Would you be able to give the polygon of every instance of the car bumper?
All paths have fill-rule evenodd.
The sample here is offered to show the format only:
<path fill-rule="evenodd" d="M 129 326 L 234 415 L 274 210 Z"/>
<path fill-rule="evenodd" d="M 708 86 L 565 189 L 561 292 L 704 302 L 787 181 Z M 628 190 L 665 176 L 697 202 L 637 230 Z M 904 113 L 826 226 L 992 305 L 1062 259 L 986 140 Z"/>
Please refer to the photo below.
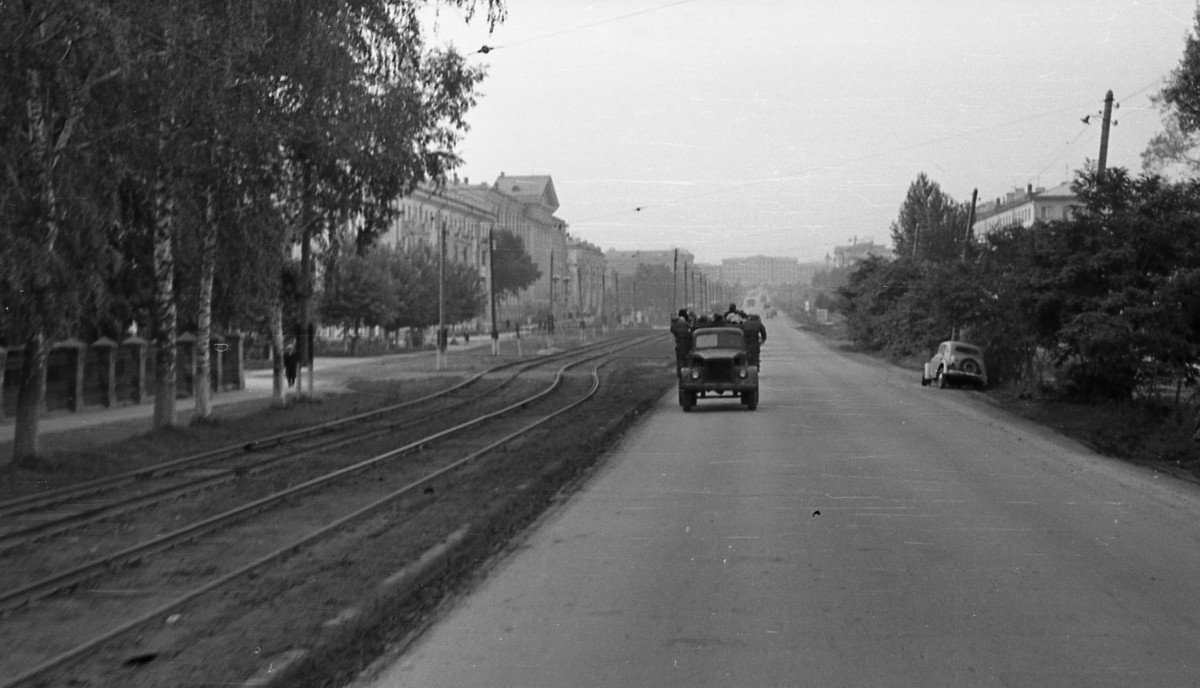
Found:
<path fill-rule="evenodd" d="M 691 368 L 684 367 L 681 371 L 679 390 L 690 392 L 736 392 L 753 391 L 758 388 L 758 375 L 756 369 L 751 368 L 745 378 L 735 377 L 732 381 L 722 380 L 707 380 L 703 378 L 696 380 L 691 378 Z"/>
<path fill-rule="evenodd" d="M 988 383 L 986 375 L 953 370 L 943 372 L 943 375 L 947 380 L 957 382 L 967 382 L 984 386 Z"/>

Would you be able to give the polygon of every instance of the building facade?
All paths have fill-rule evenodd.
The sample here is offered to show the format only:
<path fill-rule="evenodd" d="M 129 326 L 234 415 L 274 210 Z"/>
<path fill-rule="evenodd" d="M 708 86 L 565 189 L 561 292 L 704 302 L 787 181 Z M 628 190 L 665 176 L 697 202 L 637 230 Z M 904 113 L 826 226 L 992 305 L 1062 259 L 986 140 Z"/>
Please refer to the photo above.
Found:
<path fill-rule="evenodd" d="M 568 237 L 567 253 L 568 274 L 571 278 L 565 304 L 569 312 L 577 316 L 585 316 L 590 317 L 600 315 L 605 307 L 605 291 L 608 287 L 607 281 L 605 256 L 598 247 L 585 241 Z"/>
<path fill-rule="evenodd" d="M 994 201 L 977 205 L 973 233 L 976 238 L 980 238 L 995 230 L 1005 227 L 1018 225 L 1028 227 L 1039 221 L 1045 222 L 1071 220 L 1074 216 L 1074 208 L 1079 205 L 1078 198 L 1071 190 L 1069 183 L 1063 183 L 1049 189 L 1029 185 L 1023 190 L 1017 189 Z"/>
<path fill-rule="evenodd" d="M 554 215 L 559 206 L 551 176 L 530 176 L 508 177 L 502 173 L 493 184 L 472 184 L 466 179 L 448 180 L 444 185 L 422 184 L 410 195 L 396 201 L 397 218 L 378 242 L 407 249 L 419 245 L 438 247 L 439 231 L 445 231 L 447 259 L 475 266 L 484 278 L 488 278 L 488 238 L 490 230 L 506 230 L 520 238 L 540 273 L 539 279 L 519 295 L 500 304 L 501 318 L 520 320 L 550 310 L 551 282 L 559 290 L 569 279 L 566 222 Z M 564 292 L 560 291 L 554 300 L 559 303 Z"/>
<path fill-rule="evenodd" d="M 856 241 L 849 245 L 835 247 L 832 260 L 834 268 L 844 268 L 871 257 L 879 257 L 890 259 L 894 256 L 894 252 L 886 246 L 869 241 Z"/>
<path fill-rule="evenodd" d="M 743 286 L 794 284 L 807 279 L 797 258 L 773 257 L 759 255 L 750 257 L 727 258 L 722 261 L 722 276 L 724 280 Z"/>

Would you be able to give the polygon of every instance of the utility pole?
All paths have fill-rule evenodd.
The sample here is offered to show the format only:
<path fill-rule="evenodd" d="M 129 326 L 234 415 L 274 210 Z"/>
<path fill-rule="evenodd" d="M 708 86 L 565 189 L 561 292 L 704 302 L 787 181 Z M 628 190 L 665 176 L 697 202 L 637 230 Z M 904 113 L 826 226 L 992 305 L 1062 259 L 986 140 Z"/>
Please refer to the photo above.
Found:
<path fill-rule="evenodd" d="M 446 228 L 444 218 L 439 218 L 439 256 L 438 273 L 439 305 L 438 328 L 436 336 L 436 356 L 435 367 L 438 372 L 442 370 L 443 349 L 445 340 L 444 334 L 445 326 L 445 299 L 444 278 L 446 254 Z"/>
<path fill-rule="evenodd" d="M 963 254 L 965 258 L 967 249 L 973 238 L 973 225 L 975 220 L 978 194 L 978 188 L 973 189 L 971 203 L 965 234 L 965 240 L 963 250 Z"/>
<path fill-rule="evenodd" d="M 1114 96 L 1111 88 L 1106 94 L 1103 115 L 1100 148 L 1097 175 L 1097 182 L 1103 182 L 1105 177 L 1109 135 Z"/>
<path fill-rule="evenodd" d="M 615 326 L 619 328 L 621 324 L 621 315 L 619 281 L 619 273 L 614 270 L 614 291 L 615 305 L 616 321 Z"/>
<path fill-rule="evenodd" d="M 672 311 L 676 311 L 678 308 L 678 300 L 677 296 L 678 286 L 678 281 L 677 277 L 678 269 L 678 249 L 674 249 L 673 268 L 673 282 L 672 305 Z"/>
<path fill-rule="evenodd" d="M 688 299 L 688 259 L 684 258 L 683 267 L 683 305 L 691 304 L 694 308 L 696 305 L 696 291 L 695 287 L 691 289 L 691 300 Z"/>
<path fill-rule="evenodd" d="M 547 335 L 553 334 L 554 328 L 554 283 L 555 279 L 554 270 L 554 253 L 552 248 L 550 252 L 549 269 L 549 313 L 547 325 Z"/>
<path fill-rule="evenodd" d="M 490 318 L 491 324 L 490 333 L 492 345 L 492 355 L 495 356 L 499 355 L 499 347 L 496 311 L 496 299 L 494 285 L 494 254 L 495 250 L 494 227 L 489 227 L 488 236 L 488 293 L 490 309 Z"/>
<path fill-rule="evenodd" d="M 600 313 L 600 324 L 603 331 L 607 331 L 607 310 L 606 312 L 607 300 L 606 286 L 607 278 L 607 268 L 605 267 L 601 273 Z"/>

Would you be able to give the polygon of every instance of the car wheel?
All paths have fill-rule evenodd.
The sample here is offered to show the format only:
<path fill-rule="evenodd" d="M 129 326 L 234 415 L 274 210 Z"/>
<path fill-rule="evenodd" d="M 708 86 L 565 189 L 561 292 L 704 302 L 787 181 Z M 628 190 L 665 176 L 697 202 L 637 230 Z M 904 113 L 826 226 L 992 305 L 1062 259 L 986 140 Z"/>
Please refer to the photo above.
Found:
<path fill-rule="evenodd" d="M 926 387 L 930 385 L 930 380 L 922 374 L 920 382 L 922 387 Z"/>
<path fill-rule="evenodd" d="M 944 373 L 944 368 L 939 368 L 936 377 L 936 381 L 938 389 L 946 389 L 948 386 L 948 381 Z"/>

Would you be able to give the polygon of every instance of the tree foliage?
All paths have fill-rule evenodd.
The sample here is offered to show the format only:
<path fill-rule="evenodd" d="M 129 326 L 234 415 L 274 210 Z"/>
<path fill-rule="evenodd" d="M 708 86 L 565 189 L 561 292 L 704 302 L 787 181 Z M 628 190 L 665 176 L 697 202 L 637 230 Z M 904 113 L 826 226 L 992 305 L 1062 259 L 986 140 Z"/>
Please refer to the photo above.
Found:
<path fill-rule="evenodd" d="M 1190 173 L 1200 172 L 1200 156 L 1196 153 L 1200 144 L 1200 6 L 1194 14 L 1193 27 L 1185 42 L 1184 50 L 1178 65 L 1167 78 L 1161 90 L 1151 100 L 1163 116 L 1163 130 L 1152 138 L 1142 155 L 1143 169 L 1149 172 L 1161 172 L 1175 164 Z"/>
<path fill-rule="evenodd" d="M 1101 183 L 1091 171 L 1080 172 L 1073 187 L 1082 203 L 1072 220 L 1004 228 L 992 233 L 965 260 L 869 260 L 859 265 L 841 292 L 841 310 L 846 316 L 851 338 L 861 346 L 899 356 L 928 353 L 933 344 L 954 334 L 986 347 L 990 372 L 994 378 L 1034 380 L 1034 358 L 1048 359 L 1060 393 L 1087 399 L 1130 399 L 1141 386 L 1165 379 L 1180 380 L 1192 375 L 1200 356 L 1200 304 L 1191 291 L 1200 284 L 1200 181 L 1171 183 L 1154 174 L 1133 178 L 1124 169 L 1110 169 Z"/>
<path fill-rule="evenodd" d="M 494 230 L 493 237 L 495 244 L 492 257 L 493 285 L 493 295 L 498 301 L 507 296 L 517 296 L 520 292 L 536 282 L 541 276 L 540 270 L 525 248 L 523 241 L 515 234 L 506 230 Z"/>
<path fill-rule="evenodd" d="M 251 327 L 281 321 L 280 274 L 292 241 L 302 240 L 304 261 L 298 283 L 301 298 L 311 297 L 312 251 L 336 247 L 333 229 L 358 218 L 360 246 L 368 245 L 396 211 L 392 201 L 425 180 L 442 177 L 460 163 L 456 150 L 484 72 L 453 50 L 427 47 L 418 3 L 413 0 L 215 0 L 148 2 L 133 0 L 44 0 L 0 3 L 0 294 L 0 346 L 28 348 L 17 425 L 17 452 L 36 452 L 36 424 L 49 341 L 74 334 L 121 336 L 134 321 L 143 332 L 156 330 L 162 351 L 173 352 L 177 327 Z M 442 0 L 467 15 L 482 14 L 491 27 L 504 18 L 503 0 Z M 174 403 L 170 380 L 162 399 Z"/>
<path fill-rule="evenodd" d="M 891 225 L 892 242 L 897 255 L 914 259 L 935 260 L 948 260 L 957 258 L 967 240 L 966 229 L 968 210 L 943 192 L 938 184 L 930 179 L 922 171 L 910 186 L 897 218 Z"/>
<path fill-rule="evenodd" d="M 422 328 L 436 325 L 439 317 L 438 270 L 438 257 L 429 247 L 419 246 L 405 250 L 379 248 L 363 256 L 354 254 L 342 257 L 336 263 L 336 269 L 327 281 L 321 304 L 321 311 L 326 323 L 342 326 L 357 332 L 360 327 L 380 327 L 391 332 L 403 328 Z M 462 322 L 481 315 L 485 300 L 484 281 L 471 265 L 447 261 L 444 275 L 445 319 L 448 324 Z"/>

